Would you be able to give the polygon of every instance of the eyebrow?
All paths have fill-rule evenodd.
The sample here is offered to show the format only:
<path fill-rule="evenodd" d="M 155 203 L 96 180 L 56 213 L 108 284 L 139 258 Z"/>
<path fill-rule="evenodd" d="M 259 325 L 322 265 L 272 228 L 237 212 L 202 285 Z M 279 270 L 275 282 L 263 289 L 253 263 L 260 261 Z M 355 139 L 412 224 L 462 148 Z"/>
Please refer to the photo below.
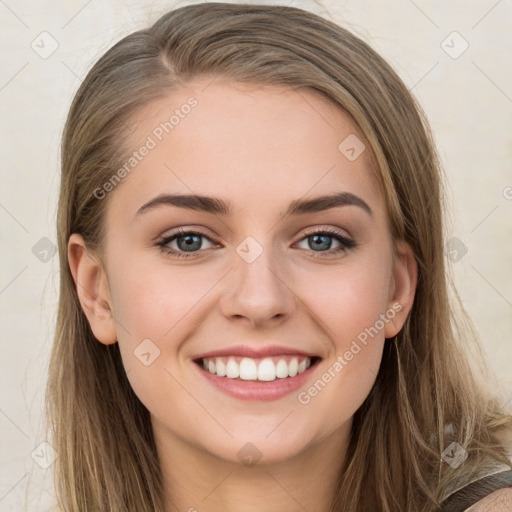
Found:
<path fill-rule="evenodd" d="M 136 214 L 136 217 L 156 208 L 163 206 L 172 206 L 226 216 L 232 216 L 233 211 L 230 201 L 227 202 L 221 199 L 208 196 L 196 195 L 168 194 L 161 194 L 140 207 Z M 373 218 L 373 213 L 369 205 L 361 198 L 349 192 L 340 192 L 329 195 L 324 195 L 306 200 L 296 200 L 291 202 L 286 211 L 281 217 L 318 212 L 337 207 L 348 206 L 357 206 L 361 208 Z"/>

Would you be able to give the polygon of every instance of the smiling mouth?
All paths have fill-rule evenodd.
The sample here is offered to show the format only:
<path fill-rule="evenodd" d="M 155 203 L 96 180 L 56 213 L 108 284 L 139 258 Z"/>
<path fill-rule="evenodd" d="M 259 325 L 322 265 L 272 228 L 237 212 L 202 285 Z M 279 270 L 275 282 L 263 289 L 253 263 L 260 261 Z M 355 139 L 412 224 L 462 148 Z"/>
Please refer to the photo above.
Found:
<path fill-rule="evenodd" d="M 255 381 L 270 382 L 280 379 L 285 379 L 297 376 L 319 362 L 321 358 L 316 356 L 312 357 L 292 355 L 277 356 L 260 358 L 254 358 L 234 356 L 222 357 L 205 357 L 194 360 L 202 369 L 219 377 L 241 381 Z"/>

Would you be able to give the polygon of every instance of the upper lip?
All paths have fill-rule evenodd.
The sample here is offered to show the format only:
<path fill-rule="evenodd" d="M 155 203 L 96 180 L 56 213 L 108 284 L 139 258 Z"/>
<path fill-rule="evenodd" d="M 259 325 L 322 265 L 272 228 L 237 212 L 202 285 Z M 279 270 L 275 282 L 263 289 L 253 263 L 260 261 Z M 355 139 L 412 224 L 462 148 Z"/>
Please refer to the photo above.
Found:
<path fill-rule="evenodd" d="M 284 355 L 294 355 L 308 357 L 319 357 L 318 355 L 282 345 L 272 345 L 257 347 L 253 347 L 245 345 L 236 345 L 204 353 L 192 358 L 195 359 L 210 358 L 214 357 L 231 356 L 235 356 L 253 358 L 260 358 Z"/>

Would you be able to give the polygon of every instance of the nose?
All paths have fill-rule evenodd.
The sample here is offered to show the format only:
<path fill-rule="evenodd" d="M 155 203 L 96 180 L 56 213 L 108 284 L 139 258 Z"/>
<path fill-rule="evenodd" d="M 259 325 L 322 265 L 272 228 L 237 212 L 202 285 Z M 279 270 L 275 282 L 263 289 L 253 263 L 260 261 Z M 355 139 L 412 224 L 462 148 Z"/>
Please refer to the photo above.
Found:
<path fill-rule="evenodd" d="M 273 256 L 270 249 L 261 247 L 262 252 L 252 262 L 252 258 L 245 258 L 243 251 L 234 255 L 234 267 L 226 284 L 227 291 L 221 295 L 220 307 L 223 315 L 231 321 L 247 322 L 254 328 L 274 327 L 289 318 L 295 309 L 297 301 L 291 281 L 290 274 L 286 272 L 284 262 L 280 258 Z M 251 251 L 255 250 L 253 245 Z"/>

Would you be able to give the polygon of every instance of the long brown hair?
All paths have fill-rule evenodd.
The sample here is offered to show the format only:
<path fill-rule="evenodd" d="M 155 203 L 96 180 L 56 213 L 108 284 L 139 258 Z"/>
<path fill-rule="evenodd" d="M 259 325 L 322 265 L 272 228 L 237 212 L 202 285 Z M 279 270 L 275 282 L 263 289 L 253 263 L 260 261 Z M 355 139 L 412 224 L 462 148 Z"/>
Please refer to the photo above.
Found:
<path fill-rule="evenodd" d="M 392 68 L 364 42 L 342 27 L 306 11 L 291 7 L 206 3 L 179 8 L 164 15 L 150 28 L 132 33 L 113 46 L 93 66 L 73 99 L 62 140 L 62 173 L 57 222 L 60 263 L 60 300 L 47 389 L 48 426 L 58 458 L 55 464 L 55 485 L 59 505 L 63 511 L 163 511 L 164 493 L 149 413 L 133 392 L 125 373 L 117 344 L 107 346 L 95 340 L 79 301 L 67 258 L 67 242 L 72 233 L 81 233 L 91 250 L 101 251 L 108 197 L 99 201 L 94 194 L 125 161 L 126 123 L 151 101 L 168 94 L 177 85 L 200 75 L 220 76 L 239 82 L 313 88 L 350 114 L 365 135 L 378 167 L 377 177 L 385 197 L 393 239 L 407 241 L 414 251 L 419 273 L 414 305 L 401 332 L 393 340 L 386 340 L 381 367 L 372 391 L 355 414 L 346 464 L 340 468 L 338 488 L 331 511 L 434 511 L 445 494 L 474 478 L 492 460 L 509 463 L 507 449 L 512 429 L 512 417 L 500 405 L 500 400 L 482 387 L 482 378 L 490 379 L 477 340 L 455 292 L 449 297 L 452 280 L 443 255 L 443 205 L 441 169 L 427 122 L 417 103 Z M 468 452 L 467 460 L 455 470 L 443 461 L 442 452 L 454 440 Z M 466 354 L 472 350 L 477 355 L 471 363 Z"/>

